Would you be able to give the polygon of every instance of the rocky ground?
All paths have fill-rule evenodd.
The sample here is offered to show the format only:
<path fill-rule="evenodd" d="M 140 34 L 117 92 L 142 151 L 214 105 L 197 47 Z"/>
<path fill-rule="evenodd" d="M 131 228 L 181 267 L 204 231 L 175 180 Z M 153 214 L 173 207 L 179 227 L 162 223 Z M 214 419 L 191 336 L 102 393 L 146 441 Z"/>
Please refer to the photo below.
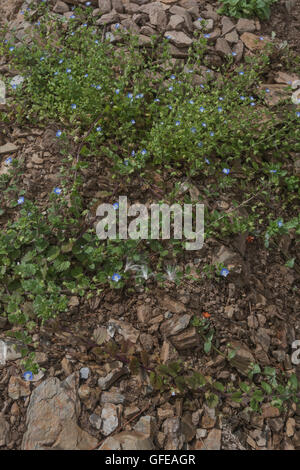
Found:
<path fill-rule="evenodd" d="M 300 449 L 300 409 L 295 406 L 283 413 L 269 405 L 264 405 L 261 414 L 246 413 L 243 405 L 224 398 L 221 408 L 216 411 L 207 406 L 201 395 L 184 397 L 179 393 L 159 393 L 152 389 L 147 373 L 131 374 L 122 356 L 104 360 L 98 358 L 94 346 L 106 344 L 113 337 L 117 343 L 129 340 L 137 351 L 146 350 L 151 360 L 159 359 L 163 363 L 180 358 L 186 370 L 198 368 L 205 375 L 234 382 L 244 375 L 249 362 L 254 361 L 288 371 L 295 370 L 300 378 L 300 367 L 291 363 L 292 343 L 300 337 L 299 298 L 296 290 L 299 285 L 299 274 L 283 265 L 279 254 L 267 252 L 259 241 L 247 239 L 245 235 L 235 237 L 230 247 L 209 239 L 201 254 L 208 261 L 223 262 L 242 267 L 241 274 L 233 275 L 226 285 L 211 278 L 198 285 L 192 282 L 175 289 L 171 283 L 162 290 L 149 280 L 148 292 L 105 291 L 98 297 L 88 300 L 71 297 L 68 313 L 44 327 L 35 339 L 40 344 L 37 359 L 42 371 L 29 382 L 22 378 L 20 345 L 4 336 L 8 326 L 0 316 L 1 349 L 6 348 L 6 363 L 0 364 L 0 445 L 1 449 L 150 449 L 217 449 Z M 212 65 L 221 65 L 224 56 L 232 52 L 237 63 L 263 47 L 264 40 L 275 30 L 278 41 L 286 41 L 299 53 L 300 2 L 281 2 L 275 5 L 270 21 L 265 23 L 246 19 L 234 20 L 216 13 L 217 5 L 212 2 L 192 0 L 164 0 L 160 2 L 109 0 L 92 1 L 95 16 L 104 13 L 96 22 L 113 43 L 120 28 L 124 27 L 139 35 L 140 44 L 147 46 L 154 31 L 169 37 L 174 58 L 185 59 L 194 31 L 201 26 L 198 17 L 207 19 L 205 30 L 209 40 L 208 58 Z M 54 129 L 19 128 L 16 124 L 9 134 L 0 136 L 0 161 L 8 154 L 22 155 L 26 169 L 23 182 L 41 202 L 56 182 L 60 161 L 55 154 L 57 143 Z M 189 325 L 194 313 L 209 314 L 220 348 L 230 341 L 237 350 L 236 366 L 228 364 L 222 356 L 213 353 L 207 360 L 196 328 Z M 9 23 L 21 37 L 30 25 L 25 23 L 22 13 L 30 2 L 6 0 L 0 3 L 1 21 Z M 278 89 L 297 77 L 278 70 L 269 76 L 270 105 L 276 102 Z M 72 6 L 85 1 L 50 2 L 56 14 L 72 16 Z M 293 240 L 282 240 L 284 250 L 288 250 Z M 92 173 L 86 191 L 94 191 Z M 2 61 L 0 68 L 1 73 L 11 73 Z M 196 267 L 200 260 L 190 259 L 191 268 Z M 111 184 L 102 171 L 103 182 Z M 132 191 L 141 191 L 138 182 Z M 295 163 L 295 173 L 300 171 Z M 226 201 L 218 201 L 224 207 Z M 0 171 L 5 171 L 3 163 Z"/>

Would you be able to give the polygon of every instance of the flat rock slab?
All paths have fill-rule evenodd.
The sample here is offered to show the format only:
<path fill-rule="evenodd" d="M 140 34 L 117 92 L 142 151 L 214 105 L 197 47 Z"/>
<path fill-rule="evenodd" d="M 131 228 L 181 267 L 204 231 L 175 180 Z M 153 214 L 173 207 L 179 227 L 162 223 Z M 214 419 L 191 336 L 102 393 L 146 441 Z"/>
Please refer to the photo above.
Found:
<path fill-rule="evenodd" d="M 81 429 L 77 424 L 77 419 L 80 413 L 80 403 L 76 392 L 77 378 L 76 374 L 72 374 L 65 380 L 61 382 L 59 379 L 52 377 L 47 379 L 33 391 L 31 397 L 27 412 L 26 420 L 27 430 L 24 434 L 21 449 L 24 450 L 44 450 L 48 449 L 67 450 L 89 450 L 94 448 L 97 444 L 97 440 L 86 432 Z"/>

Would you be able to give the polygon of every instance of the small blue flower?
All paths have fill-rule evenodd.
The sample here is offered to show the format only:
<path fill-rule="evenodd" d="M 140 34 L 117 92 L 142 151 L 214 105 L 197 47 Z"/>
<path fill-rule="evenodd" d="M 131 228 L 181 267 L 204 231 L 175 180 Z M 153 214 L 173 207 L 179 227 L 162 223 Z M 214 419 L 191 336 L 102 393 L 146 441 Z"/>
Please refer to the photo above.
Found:
<path fill-rule="evenodd" d="M 255 106 L 256 105 L 253 101 L 252 103 L 251 101 L 250 106 Z"/>
<path fill-rule="evenodd" d="M 228 273 L 229 275 L 229 270 L 226 268 L 222 268 L 220 272 L 220 275 L 224 277 L 227 277 Z"/>
<path fill-rule="evenodd" d="M 102 88 L 101 85 L 97 85 L 95 88 L 98 90 L 100 90 Z"/>
<path fill-rule="evenodd" d="M 259 38 L 262 42 L 264 39 L 264 37 L 260 36 Z"/>
<path fill-rule="evenodd" d="M 172 106 L 170 105 L 168 105 L 168 107 L 171 111 L 172 110 Z"/>
<path fill-rule="evenodd" d="M 228 175 L 230 173 L 230 169 L 226 168 L 225 168 L 221 171 L 225 174 Z"/>
<path fill-rule="evenodd" d="M 81 26 L 83 27 L 87 27 L 87 24 L 86 23 Z"/>
<path fill-rule="evenodd" d="M 180 121 L 176 121 L 175 124 L 177 126 L 179 126 L 181 124 Z"/>
<path fill-rule="evenodd" d="M 88 77 L 88 73 L 87 72 L 84 76 L 86 79 Z"/>
<path fill-rule="evenodd" d="M 266 93 L 270 93 L 270 89 L 268 88 L 266 88 L 265 91 Z"/>
<path fill-rule="evenodd" d="M 166 35 L 166 37 L 165 35 L 166 39 L 171 39 L 172 38 L 171 35 Z"/>
<path fill-rule="evenodd" d="M 132 124 L 135 124 L 136 122 L 133 118 L 131 121 Z"/>
<path fill-rule="evenodd" d="M 23 204 L 25 200 L 23 196 L 22 196 L 18 199 L 17 203 L 19 204 Z"/>
<path fill-rule="evenodd" d="M 9 49 L 10 52 L 14 51 L 14 49 L 15 49 L 12 45 Z"/>
<path fill-rule="evenodd" d="M 232 52 L 232 56 L 236 56 L 238 54 L 236 52 Z"/>
<path fill-rule="evenodd" d="M 60 130 L 59 129 L 56 133 L 56 137 L 60 137 L 62 135 L 62 131 Z"/>
<path fill-rule="evenodd" d="M 123 162 L 125 166 L 128 166 L 129 163 L 128 160 L 124 160 L 124 162 Z"/>
<path fill-rule="evenodd" d="M 207 126 L 205 122 L 202 122 L 202 127 L 205 127 L 206 129 Z"/>
<path fill-rule="evenodd" d="M 256 99 L 252 96 L 250 96 L 250 100 L 253 101 Z"/>
<path fill-rule="evenodd" d="M 23 375 L 24 380 L 27 381 L 32 381 L 33 379 L 33 373 L 30 371 L 26 371 Z"/>
<path fill-rule="evenodd" d="M 132 149 L 131 156 L 135 156 L 135 151 L 133 150 Z"/>
<path fill-rule="evenodd" d="M 244 96 L 240 96 L 240 98 L 243 102 L 245 99 L 245 97 Z"/>
<path fill-rule="evenodd" d="M 99 126 L 97 127 L 96 128 L 97 133 L 98 132 L 102 132 L 102 128 L 103 127 Z"/>
<path fill-rule="evenodd" d="M 58 75 L 58 71 L 56 71 L 55 73 L 54 71 L 54 76 L 57 76 Z"/>
<path fill-rule="evenodd" d="M 54 188 L 53 192 L 58 195 L 61 194 L 62 190 L 60 188 L 56 187 L 57 188 Z"/>
<path fill-rule="evenodd" d="M 66 73 L 71 73 L 71 69 L 69 68 L 67 68 L 66 71 Z"/>
<path fill-rule="evenodd" d="M 189 101 L 190 104 L 194 104 L 194 101 L 192 100 Z"/>
<path fill-rule="evenodd" d="M 191 130 L 192 133 L 196 133 L 197 129 L 194 127 L 192 127 Z"/>
<path fill-rule="evenodd" d="M 115 92 L 117 95 L 120 93 L 120 89 L 116 89 Z"/>
<path fill-rule="evenodd" d="M 210 136 L 214 136 L 214 132 L 212 130 L 210 133 Z"/>
<path fill-rule="evenodd" d="M 283 221 L 281 220 L 280 219 L 277 223 L 277 224 L 279 228 L 283 226 Z"/>
<path fill-rule="evenodd" d="M 171 86 L 167 89 L 170 91 L 173 91 L 173 86 Z"/>
<path fill-rule="evenodd" d="M 141 152 L 142 155 L 146 155 L 147 154 L 147 150 L 145 149 L 144 148 Z"/>
<path fill-rule="evenodd" d="M 59 62 L 59 64 L 62 64 L 64 61 L 64 59 L 60 59 Z"/>
<path fill-rule="evenodd" d="M 300 115 L 300 112 L 298 111 L 297 110 L 296 115 L 299 119 Z"/>
<path fill-rule="evenodd" d="M 71 108 L 74 109 L 76 109 L 77 105 L 76 107 L 76 104 L 71 104 Z"/>
<path fill-rule="evenodd" d="M 73 14 L 69 17 L 72 19 L 76 18 L 77 17 Z"/>
<path fill-rule="evenodd" d="M 132 93 L 128 93 L 127 96 L 130 100 L 131 99 L 133 98 L 133 94 Z"/>
<path fill-rule="evenodd" d="M 46 58 L 42 56 L 41 58 L 40 56 L 40 61 L 44 61 L 45 59 Z"/>
<path fill-rule="evenodd" d="M 218 112 L 222 112 L 222 107 L 219 106 L 217 109 L 218 109 Z"/>
<path fill-rule="evenodd" d="M 205 110 L 205 109 L 202 105 L 199 109 L 200 112 L 204 112 Z"/>
<path fill-rule="evenodd" d="M 225 99 L 222 97 L 217 98 L 220 100 L 218 101 L 223 101 Z"/>
<path fill-rule="evenodd" d="M 118 273 L 114 273 L 112 277 L 111 276 L 112 281 L 116 282 L 120 282 L 118 281 L 122 278 L 121 277 Z"/>
<path fill-rule="evenodd" d="M 204 38 L 210 38 L 210 34 L 204 34 Z"/>
<path fill-rule="evenodd" d="M 205 158 L 205 162 L 208 164 L 210 164 L 210 163 L 209 159 Z"/>
<path fill-rule="evenodd" d="M 87 7 L 91 5 L 91 2 L 89 1 L 88 0 L 85 4 Z"/>
<path fill-rule="evenodd" d="M 12 163 L 12 157 L 8 157 L 5 161 L 5 164 L 8 165 Z"/>
<path fill-rule="evenodd" d="M 99 41 L 97 40 L 95 40 L 95 44 L 99 44 Z"/>
<path fill-rule="evenodd" d="M 120 24 L 118 23 L 115 24 L 115 29 L 119 29 L 120 28 Z"/>
<path fill-rule="evenodd" d="M 116 211 L 119 207 L 119 202 L 118 204 L 117 202 L 113 204 L 113 207 Z"/>
<path fill-rule="evenodd" d="M 202 142 L 198 142 L 197 146 L 198 144 L 198 147 L 202 147 L 203 146 Z"/>
<path fill-rule="evenodd" d="M 138 94 L 137 94 L 135 98 L 138 99 L 140 99 L 144 97 L 144 94 L 140 93 Z"/>
<path fill-rule="evenodd" d="M 177 79 L 176 78 L 175 75 L 171 75 L 170 79 L 171 78 L 173 80 Z"/>
<path fill-rule="evenodd" d="M 237 73 L 239 73 L 239 75 L 244 75 L 244 73 L 245 72 L 241 71 Z"/>

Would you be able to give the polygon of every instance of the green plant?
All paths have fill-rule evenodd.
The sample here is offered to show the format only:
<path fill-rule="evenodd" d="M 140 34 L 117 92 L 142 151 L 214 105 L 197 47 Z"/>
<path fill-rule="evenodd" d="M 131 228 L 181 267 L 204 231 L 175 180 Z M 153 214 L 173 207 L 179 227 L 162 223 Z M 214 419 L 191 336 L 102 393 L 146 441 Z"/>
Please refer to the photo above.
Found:
<path fill-rule="evenodd" d="M 248 18 L 257 17 L 263 20 L 269 19 L 270 15 L 270 6 L 278 1 L 276 0 L 221 0 L 222 5 L 218 12 L 221 14 L 225 14 L 232 17 L 239 18 Z"/>

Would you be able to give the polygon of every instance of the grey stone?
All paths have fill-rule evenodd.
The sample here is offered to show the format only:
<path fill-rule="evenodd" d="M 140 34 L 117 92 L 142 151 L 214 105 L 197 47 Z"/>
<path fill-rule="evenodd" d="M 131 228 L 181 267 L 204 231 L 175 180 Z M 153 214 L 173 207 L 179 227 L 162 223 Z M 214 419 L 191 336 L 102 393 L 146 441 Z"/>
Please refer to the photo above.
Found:
<path fill-rule="evenodd" d="M 116 391 L 106 392 L 104 391 L 101 395 L 101 396 L 100 400 L 101 404 L 109 403 L 116 404 L 123 404 L 125 401 L 125 396 L 120 393 Z"/>
<path fill-rule="evenodd" d="M 254 20 L 247 19 L 243 18 L 240 18 L 237 23 L 236 26 L 236 28 L 239 33 L 249 32 L 253 32 L 257 29 L 256 28 Z"/>
<path fill-rule="evenodd" d="M 119 408 L 113 404 L 109 403 L 106 403 L 102 409 L 101 415 L 102 423 L 102 433 L 106 436 L 107 436 L 117 429 L 119 425 L 119 418 L 118 414 Z"/>
<path fill-rule="evenodd" d="M 96 24 L 100 26 L 109 25 L 111 24 L 119 21 L 119 14 L 114 10 L 110 11 L 112 12 L 103 15 L 100 19 L 96 21 Z"/>
<path fill-rule="evenodd" d="M 100 447 L 99 450 L 154 450 L 154 446 L 152 441 L 143 434 L 141 433 L 129 431 L 125 431 L 120 433 L 106 439 Z"/>
<path fill-rule="evenodd" d="M 222 36 L 223 36 L 228 33 L 232 31 L 235 27 L 234 23 L 227 17 L 223 16 L 221 21 L 222 29 Z"/>
<path fill-rule="evenodd" d="M 78 380 L 76 375 L 73 374 L 64 381 L 51 377 L 47 379 L 42 383 L 32 392 L 26 416 L 26 423 L 27 429 L 23 437 L 21 450 L 43 450 L 50 449 L 71 450 L 90 450 L 96 446 L 97 440 L 78 427 L 77 420 L 80 414 L 80 402 L 77 396 L 76 389 Z"/>
<path fill-rule="evenodd" d="M 67 4 L 59 0 L 60 1 L 57 1 L 53 9 L 54 12 L 59 14 L 64 13 L 69 11 L 69 8 Z"/>
<path fill-rule="evenodd" d="M 180 30 L 182 27 L 184 23 L 184 19 L 182 16 L 176 15 L 171 15 L 167 28 L 169 30 Z"/>
<path fill-rule="evenodd" d="M 8 154 L 9 153 L 15 153 L 18 149 L 18 148 L 15 144 L 11 143 L 7 143 L 1 146 L 0 147 L 0 155 Z"/>
<path fill-rule="evenodd" d="M 99 9 L 102 14 L 106 14 L 110 12 L 112 9 L 112 7 L 111 0 L 98 0 L 98 3 Z"/>

